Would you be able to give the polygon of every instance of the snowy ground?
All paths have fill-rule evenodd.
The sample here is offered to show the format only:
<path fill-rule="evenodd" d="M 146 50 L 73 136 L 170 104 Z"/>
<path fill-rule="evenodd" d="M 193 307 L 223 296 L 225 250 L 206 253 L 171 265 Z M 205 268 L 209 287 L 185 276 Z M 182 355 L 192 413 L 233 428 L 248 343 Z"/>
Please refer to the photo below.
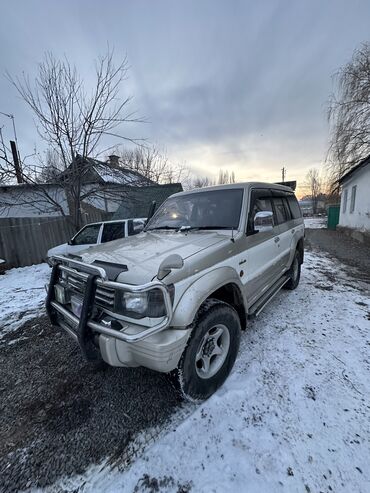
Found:
<path fill-rule="evenodd" d="M 64 479 L 48 491 L 111 492 L 146 492 L 150 491 L 173 492 L 280 492 L 370 492 L 370 306 L 368 286 L 356 280 L 342 265 L 322 254 L 307 253 L 300 286 L 293 292 L 282 291 L 266 308 L 259 318 L 250 324 L 243 336 L 239 355 L 233 373 L 221 389 L 206 402 L 198 406 L 188 404 L 174 416 L 169 426 L 152 442 L 144 435 L 138 438 L 144 442 L 144 450 L 131 465 L 112 470 L 103 464 L 93 467 L 82 476 Z"/>
<path fill-rule="evenodd" d="M 305 228 L 310 229 L 318 229 L 327 228 L 327 217 L 305 217 L 304 220 Z"/>
<path fill-rule="evenodd" d="M 22 268 L 15 268 L 5 272 L 6 273 L 0 276 L 0 341 L 7 332 L 15 330 L 26 321 L 38 315 L 44 306 L 45 294 L 44 284 L 47 283 L 50 276 L 50 268 L 46 263 Z"/>
<path fill-rule="evenodd" d="M 318 229 L 327 228 L 327 218 L 325 217 L 306 217 L 305 216 L 304 221 L 305 228 L 310 229 Z"/>

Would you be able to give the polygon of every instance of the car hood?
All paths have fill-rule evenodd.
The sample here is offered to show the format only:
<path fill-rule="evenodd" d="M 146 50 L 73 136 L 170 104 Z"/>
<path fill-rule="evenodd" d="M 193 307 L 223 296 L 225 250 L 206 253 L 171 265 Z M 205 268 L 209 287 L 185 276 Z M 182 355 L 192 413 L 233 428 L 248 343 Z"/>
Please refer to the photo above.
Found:
<path fill-rule="evenodd" d="M 179 255 L 185 260 L 194 255 L 207 248 L 225 240 L 225 235 L 214 232 L 193 232 L 189 233 L 177 232 L 166 232 L 145 232 L 138 235 L 118 240 L 92 247 L 84 252 L 78 252 L 84 262 L 89 263 L 103 261 L 127 266 L 127 270 L 118 276 L 119 281 L 131 284 L 142 284 L 150 281 L 156 276 L 160 263 L 170 255 L 175 253 Z"/>
<path fill-rule="evenodd" d="M 62 255 L 68 253 L 68 243 L 64 243 L 64 244 L 59 245 L 48 250 L 47 255 L 49 257 L 53 256 L 54 255 Z"/>

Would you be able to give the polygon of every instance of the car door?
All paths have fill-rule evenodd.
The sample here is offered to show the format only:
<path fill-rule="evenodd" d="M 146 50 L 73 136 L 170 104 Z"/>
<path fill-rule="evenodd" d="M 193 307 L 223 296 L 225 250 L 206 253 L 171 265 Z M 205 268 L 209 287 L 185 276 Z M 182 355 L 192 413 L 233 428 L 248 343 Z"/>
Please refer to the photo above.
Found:
<path fill-rule="evenodd" d="M 275 216 L 275 221 L 278 226 L 278 234 L 277 238 L 278 254 L 280 270 L 281 275 L 289 268 L 290 256 L 293 238 L 292 231 L 294 234 L 294 220 L 289 207 L 287 199 L 287 193 L 282 191 L 272 190 L 272 199 Z"/>
<path fill-rule="evenodd" d="M 249 304 L 253 304 L 279 277 L 280 269 L 278 257 L 278 248 L 276 239 L 279 233 L 277 225 L 273 224 L 271 230 L 267 231 L 255 231 L 254 224 L 254 217 L 257 212 L 267 211 L 273 212 L 271 191 L 267 189 L 258 189 L 256 188 L 251 190 L 248 210 L 246 246 L 246 276 L 245 280 L 246 286 L 246 293 Z"/>

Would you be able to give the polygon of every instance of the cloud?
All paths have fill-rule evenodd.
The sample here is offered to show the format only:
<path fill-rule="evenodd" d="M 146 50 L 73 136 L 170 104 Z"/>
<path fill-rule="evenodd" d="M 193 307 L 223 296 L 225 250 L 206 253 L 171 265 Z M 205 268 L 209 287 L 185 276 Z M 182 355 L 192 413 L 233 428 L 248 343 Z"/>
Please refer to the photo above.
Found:
<path fill-rule="evenodd" d="M 242 179 L 279 179 L 282 164 L 288 168 L 288 177 L 302 179 L 308 168 L 322 164 L 326 152 L 328 133 L 325 117 L 325 104 L 331 90 L 331 74 L 349 59 L 354 48 L 368 37 L 368 23 L 370 4 L 364 0 L 356 0 L 355 6 L 344 0 L 334 2 L 281 0 L 258 2 L 205 0 L 201 2 L 143 1 L 136 2 L 111 0 L 102 5 L 98 0 L 51 3 L 43 0 L 25 3 L 17 1 L 2 6 L 2 18 L 8 21 L 0 33 L 0 41 L 2 48 L 1 71 L 34 73 L 45 50 L 52 50 L 58 56 L 66 56 L 73 61 L 81 72 L 87 85 L 92 83 L 92 61 L 109 46 L 114 46 L 118 60 L 127 54 L 131 69 L 122 96 L 135 95 L 131 108 L 149 120 L 149 124 L 126 126 L 121 129 L 130 137 L 145 137 L 167 150 L 173 160 L 187 162 L 196 172 L 216 176 L 220 167 L 230 168 Z M 0 79 L 0 110 L 15 114 L 22 155 L 29 153 L 35 144 L 41 146 L 30 112 L 4 79 Z M 7 138 L 12 137 L 8 122 L 0 119 L 0 125 L 4 124 Z"/>

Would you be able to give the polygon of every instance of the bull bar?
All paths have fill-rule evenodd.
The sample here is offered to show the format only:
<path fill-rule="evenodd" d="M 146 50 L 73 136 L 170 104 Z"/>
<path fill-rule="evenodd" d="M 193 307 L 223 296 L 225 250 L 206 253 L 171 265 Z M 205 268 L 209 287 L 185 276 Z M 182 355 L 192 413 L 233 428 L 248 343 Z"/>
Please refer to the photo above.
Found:
<path fill-rule="evenodd" d="M 88 264 L 61 256 L 53 256 L 51 260 L 53 265 L 46 300 L 46 311 L 53 325 L 59 325 L 77 339 L 83 353 L 87 359 L 96 359 L 96 349 L 92 346 L 93 331 L 103 335 L 110 336 L 127 343 L 135 343 L 168 328 L 172 318 L 172 303 L 170 294 L 166 286 L 159 281 L 154 281 L 141 285 L 136 286 L 109 280 L 104 268 Z M 132 334 L 121 332 L 131 327 L 142 328 L 137 324 L 125 323 L 121 330 L 116 330 L 90 319 L 95 298 L 96 286 L 102 286 L 116 290 L 137 293 L 147 292 L 153 289 L 158 289 L 162 292 L 165 308 L 165 317 L 157 324 Z M 86 286 L 83 299 L 81 314 L 79 318 L 55 300 L 55 292 L 54 287 L 57 283 L 59 278 L 59 271 L 63 271 L 79 278 L 86 282 Z M 58 320 L 57 313 L 68 323 Z M 68 324 L 72 326 L 76 332 L 68 327 Z"/>

